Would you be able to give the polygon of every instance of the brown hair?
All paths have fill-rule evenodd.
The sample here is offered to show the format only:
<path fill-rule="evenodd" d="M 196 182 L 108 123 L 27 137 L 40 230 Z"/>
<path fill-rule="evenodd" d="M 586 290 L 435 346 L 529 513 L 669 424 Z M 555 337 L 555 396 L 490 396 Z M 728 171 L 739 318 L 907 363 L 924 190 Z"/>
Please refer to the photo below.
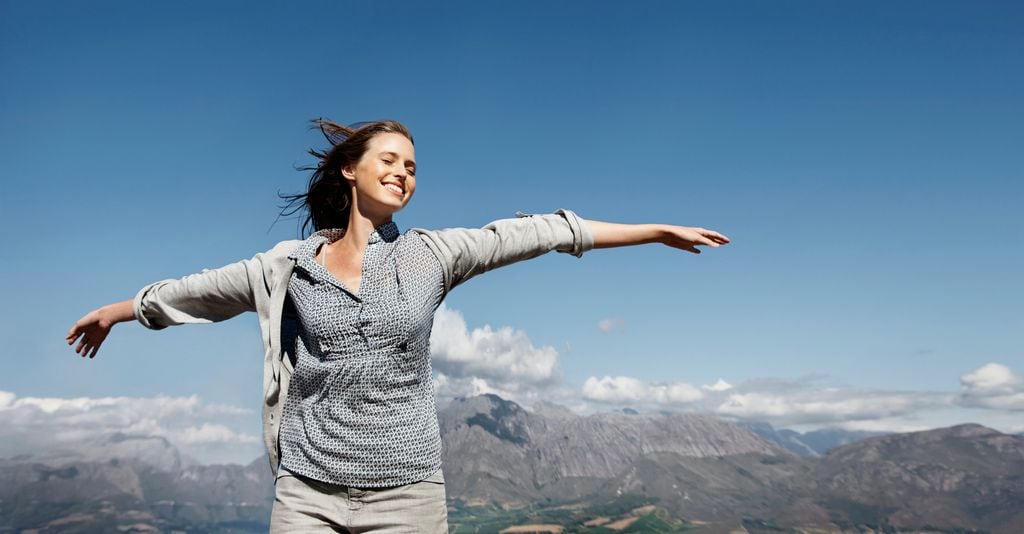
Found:
<path fill-rule="evenodd" d="M 341 125 L 322 118 L 312 120 L 313 128 L 319 128 L 332 147 L 323 151 L 312 149 L 307 151 L 320 160 L 316 166 L 299 167 L 301 171 L 312 171 L 306 193 L 279 194 L 286 202 L 280 215 L 291 215 L 301 210 L 307 211 L 300 232 L 303 237 L 309 236 L 307 230 L 311 227 L 313 232 L 328 228 L 347 228 L 352 202 L 351 186 L 341 173 L 342 169 L 351 164 L 356 164 L 365 153 L 372 138 L 380 133 L 397 133 L 403 135 L 413 142 L 412 136 L 406 127 L 398 121 L 388 120 L 356 123 L 349 126 Z"/>

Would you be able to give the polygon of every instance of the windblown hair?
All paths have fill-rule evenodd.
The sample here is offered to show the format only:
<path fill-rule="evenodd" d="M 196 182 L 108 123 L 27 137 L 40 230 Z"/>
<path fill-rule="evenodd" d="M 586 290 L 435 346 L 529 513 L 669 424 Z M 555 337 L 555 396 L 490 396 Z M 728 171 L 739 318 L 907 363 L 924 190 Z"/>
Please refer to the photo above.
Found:
<path fill-rule="evenodd" d="M 398 121 L 387 120 L 355 123 L 348 127 L 322 118 L 312 120 L 311 128 L 319 128 L 331 146 L 328 150 L 309 149 L 309 153 L 319 160 L 317 165 L 298 168 L 303 171 L 312 171 L 306 193 L 286 194 L 279 193 L 279 197 L 286 200 L 280 215 L 288 216 L 304 210 L 306 215 L 300 231 L 303 238 L 319 230 L 330 228 L 347 228 L 352 204 L 351 186 L 342 173 L 343 168 L 357 164 L 367 150 L 369 142 L 374 136 L 384 133 L 397 133 L 403 135 L 413 142 L 412 136 L 406 127 Z"/>

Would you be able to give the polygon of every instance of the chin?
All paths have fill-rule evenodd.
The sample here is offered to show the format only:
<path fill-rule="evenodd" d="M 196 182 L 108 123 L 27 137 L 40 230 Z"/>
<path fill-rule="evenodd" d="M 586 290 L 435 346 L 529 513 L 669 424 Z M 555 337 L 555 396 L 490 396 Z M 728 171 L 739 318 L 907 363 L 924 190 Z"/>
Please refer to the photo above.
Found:
<path fill-rule="evenodd" d="M 407 204 L 407 202 L 402 202 L 397 205 L 392 205 L 392 208 L 393 212 L 398 212 L 402 210 Z"/>

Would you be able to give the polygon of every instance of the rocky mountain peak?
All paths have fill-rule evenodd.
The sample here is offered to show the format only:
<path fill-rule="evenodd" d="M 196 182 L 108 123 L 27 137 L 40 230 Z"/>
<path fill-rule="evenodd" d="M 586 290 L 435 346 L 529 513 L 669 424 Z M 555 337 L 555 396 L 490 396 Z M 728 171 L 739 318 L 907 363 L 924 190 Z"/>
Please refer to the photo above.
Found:
<path fill-rule="evenodd" d="M 41 451 L 30 456 L 32 461 L 47 465 L 58 467 L 78 462 L 108 463 L 112 461 L 129 463 L 141 467 L 145 467 L 165 471 L 177 471 L 191 465 L 197 464 L 194 460 L 184 455 L 164 437 L 132 435 L 121 433 L 114 433 L 84 440 L 76 444 L 74 448 L 59 447 Z"/>
<path fill-rule="evenodd" d="M 547 401 L 542 400 L 537 402 L 533 406 L 533 414 L 552 419 L 572 419 L 580 416 L 567 407 L 562 405 Z"/>

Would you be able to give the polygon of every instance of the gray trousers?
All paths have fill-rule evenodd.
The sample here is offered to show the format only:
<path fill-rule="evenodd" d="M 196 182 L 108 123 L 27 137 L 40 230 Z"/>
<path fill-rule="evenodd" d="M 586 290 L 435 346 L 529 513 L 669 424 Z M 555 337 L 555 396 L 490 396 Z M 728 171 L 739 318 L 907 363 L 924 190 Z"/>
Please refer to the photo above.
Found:
<path fill-rule="evenodd" d="M 440 470 L 425 480 L 397 487 L 377 489 L 361 489 L 348 486 L 330 484 L 295 475 L 282 470 L 276 481 L 276 494 L 271 517 L 270 532 L 274 534 L 294 532 L 328 532 L 398 534 L 444 534 L 448 534 L 446 496 L 443 475 Z"/>

